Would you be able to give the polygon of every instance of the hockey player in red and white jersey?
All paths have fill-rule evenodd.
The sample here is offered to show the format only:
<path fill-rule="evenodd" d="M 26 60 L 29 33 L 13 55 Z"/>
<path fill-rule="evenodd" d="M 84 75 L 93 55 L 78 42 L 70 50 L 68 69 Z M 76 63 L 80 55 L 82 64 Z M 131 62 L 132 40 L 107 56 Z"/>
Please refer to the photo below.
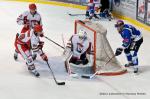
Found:
<path fill-rule="evenodd" d="M 31 40 L 35 38 L 37 36 L 43 35 L 42 29 L 43 30 L 41 25 L 35 25 L 33 29 L 30 29 L 23 33 L 21 33 L 17 35 L 16 36 L 15 43 L 14 43 L 16 50 L 20 55 L 21 53 L 21 55 L 24 59 L 25 60 L 28 67 L 28 70 L 36 76 L 40 76 L 40 75 L 36 70 L 33 59 L 32 58 L 32 54 L 30 50 L 31 50 L 31 44 L 32 46 L 33 44 L 35 49 L 40 50 L 41 50 L 43 45 L 42 43 L 41 45 L 39 40 L 34 40 L 34 44 L 33 43 Z M 48 59 L 46 55 L 41 51 L 40 56 L 41 56 L 43 60 L 48 61 Z M 37 44 L 36 47 L 35 46 L 35 44 Z M 35 43 L 35 41 L 36 41 L 38 42 Z"/>
<path fill-rule="evenodd" d="M 21 31 L 21 32 L 25 32 L 29 29 L 33 28 L 34 26 L 34 25 L 38 24 L 42 25 L 41 15 L 37 12 L 37 6 L 34 4 L 29 4 L 29 11 L 26 11 L 20 15 L 17 19 L 18 26 L 19 25 L 23 25 L 23 27 Z"/>
<path fill-rule="evenodd" d="M 75 64 L 78 65 L 81 63 L 84 65 L 88 63 L 88 60 L 86 56 L 88 48 L 89 48 L 90 44 L 90 40 L 88 39 L 86 31 L 85 31 L 81 29 L 82 30 L 79 30 L 78 34 L 73 35 L 71 39 L 72 49 L 73 54 L 71 59 L 70 62 Z"/>
<path fill-rule="evenodd" d="M 42 50 L 44 43 L 44 42 L 40 40 L 41 39 L 39 38 L 44 36 L 44 33 L 43 32 L 39 33 L 34 32 L 31 37 L 31 48 L 33 61 L 36 56 L 37 56 L 38 53 L 44 61 L 48 61 L 47 57 L 45 53 L 44 54 Z M 42 26 L 40 25 L 36 25 L 35 28 L 36 30 L 36 26 L 37 28 L 38 26 L 40 31 L 42 28 Z M 35 57 L 33 57 L 34 55 Z M 41 29 L 40 30 L 40 28 L 41 28 Z"/>
<path fill-rule="evenodd" d="M 21 33 L 23 33 L 29 30 L 30 29 L 31 29 L 37 24 L 42 25 L 41 15 L 37 12 L 37 6 L 33 3 L 34 4 L 29 4 L 29 11 L 26 11 L 20 15 L 17 19 L 17 24 L 19 25 L 23 25 L 23 27 L 21 31 Z M 18 56 L 17 50 L 16 52 L 15 50 L 14 59 L 17 60 Z"/>

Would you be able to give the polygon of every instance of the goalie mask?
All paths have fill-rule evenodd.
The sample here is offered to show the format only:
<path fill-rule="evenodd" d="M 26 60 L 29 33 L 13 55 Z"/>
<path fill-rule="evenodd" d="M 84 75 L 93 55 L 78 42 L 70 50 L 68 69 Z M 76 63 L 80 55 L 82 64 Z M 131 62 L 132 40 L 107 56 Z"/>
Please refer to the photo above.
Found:
<path fill-rule="evenodd" d="M 87 39 L 87 35 L 86 31 L 85 31 L 81 29 L 81 31 L 80 29 L 78 33 L 79 39 Z"/>

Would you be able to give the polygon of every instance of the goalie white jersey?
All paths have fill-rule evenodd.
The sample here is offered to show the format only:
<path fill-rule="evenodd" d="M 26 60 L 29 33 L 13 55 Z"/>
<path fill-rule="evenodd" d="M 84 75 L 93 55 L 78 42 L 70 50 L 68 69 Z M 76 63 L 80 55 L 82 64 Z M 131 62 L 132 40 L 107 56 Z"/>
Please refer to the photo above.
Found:
<path fill-rule="evenodd" d="M 80 58 L 80 55 L 86 52 L 89 47 L 90 42 L 89 42 L 88 38 L 86 39 L 82 39 L 84 40 L 79 39 L 79 36 L 76 34 L 72 36 L 72 40 L 71 41 L 73 45 L 73 56 Z"/>

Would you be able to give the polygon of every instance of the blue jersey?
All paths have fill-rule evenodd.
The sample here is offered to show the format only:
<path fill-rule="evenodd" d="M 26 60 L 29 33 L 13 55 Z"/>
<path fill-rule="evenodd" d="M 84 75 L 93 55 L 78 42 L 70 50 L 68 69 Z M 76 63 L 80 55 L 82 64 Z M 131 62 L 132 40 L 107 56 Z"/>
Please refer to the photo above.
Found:
<path fill-rule="evenodd" d="M 92 6 L 88 6 L 87 12 L 88 11 L 90 15 L 93 14 L 94 14 L 95 10 L 94 9 L 94 5 Z"/>
<path fill-rule="evenodd" d="M 137 41 L 141 39 L 142 37 L 141 32 L 135 28 L 135 27 L 131 25 L 125 24 L 123 27 L 122 31 L 120 33 L 123 39 L 123 41 L 121 42 L 123 42 L 122 46 L 126 48 L 130 46 L 129 45 L 134 41 Z"/>

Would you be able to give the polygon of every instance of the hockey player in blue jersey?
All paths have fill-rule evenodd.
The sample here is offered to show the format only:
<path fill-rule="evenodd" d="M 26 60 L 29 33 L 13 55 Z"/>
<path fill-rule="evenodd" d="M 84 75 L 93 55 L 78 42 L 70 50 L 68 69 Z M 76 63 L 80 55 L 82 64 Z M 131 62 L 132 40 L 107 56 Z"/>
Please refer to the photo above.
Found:
<path fill-rule="evenodd" d="M 113 18 L 113 17 L 112 13 L 108 10 L 110 9 L 106 9 L 102 12 L 100 11 L 99 15 L 101 18 L 105 18 L 109 20 L 110 22 Z M 100 9 L 100 8 L 99 7 L 99 9 Z"/>
<path fill-rule="evenodd" d="M 117 56 L 121 54 L 124 49 L 124 52 L 126 55 L 128 62 L 128 64 L 125 64 L 125 67 L 133 66 L 134 68 L 134 73 L 138 73 L 138 58 L 137 54 L 140 47 L 143 42 L 143 38 L 141 32 L 134 27 L 134 26 L 127 24 L 123 24 L 125 23 L 121 20 L 118 20 L 116 24 L 115 23 L 115 28 L 116 26 L 117 30 L 123 39 L 122 44 L 122 46 L 116 49 L 115 55 Z"/>
<path fill-rule="evenodd" d="M 110 22 L 113 18 L 113 17 L 112 13 L 108 10 L 110 9 L 105 9 L 102 13 L 101 10 L 101 4 L 99 3 L 88 3 L 87 9 L 86 12 L 86 16 L 85 14 L 86 18 L 87 19 L 91 20 L 94 16 L 95 19 L 105 18 L 109 20 Z"/>
<path fill-rule="evenodd" d="M 99 19 L 96 15 L 95 12 L 95 4 L 93 3 L 88 3 L 85 16 L 87 17 L 85 18 L 91 20 L 94 16 L 94 18 Z"/>

